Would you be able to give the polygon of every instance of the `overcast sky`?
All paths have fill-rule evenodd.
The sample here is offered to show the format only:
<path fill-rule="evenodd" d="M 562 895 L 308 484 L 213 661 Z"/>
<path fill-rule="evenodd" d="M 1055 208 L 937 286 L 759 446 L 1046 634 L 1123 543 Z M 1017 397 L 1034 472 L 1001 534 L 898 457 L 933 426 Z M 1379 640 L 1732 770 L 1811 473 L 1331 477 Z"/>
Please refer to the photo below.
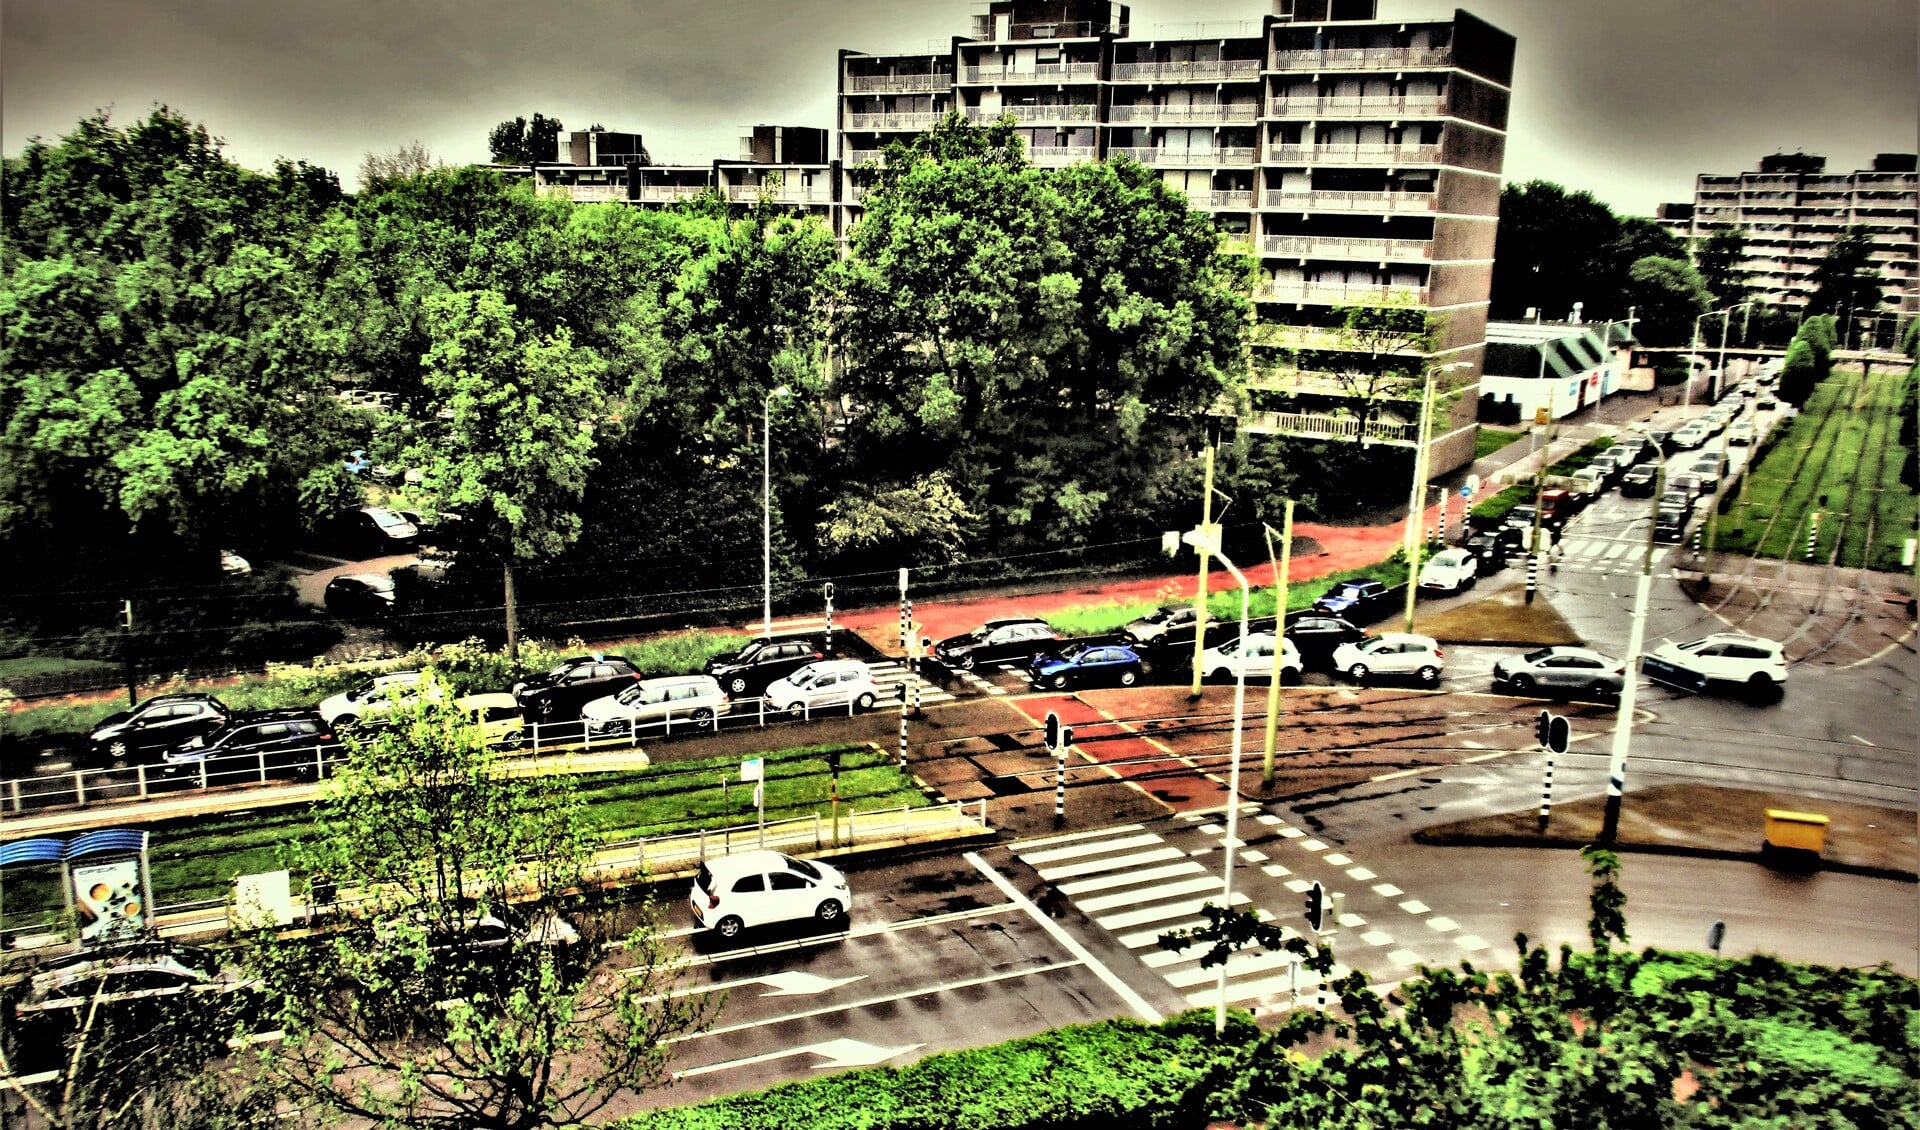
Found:
<path fill-rule="evenodd" d="M 486 134 L 499 121 L 540 111 L 568 125 L 640 131 L 657 162 L 698 163 L 738 155 L 738 138 L 754 123 L 831 127 L 836 51 L 914 52 L 968 31 L 972 0 L 276 0 L 6 0 L 0 15 L 0 77 L 5 153 L 16 155 L 31 136 L 56 139 L 97 108 L 129 123 L 162 102 L 210 128 L 237 162 L 263 169 L 278 155 L 326 166 L 352 187 L 361 157 L 418 140 L 447 162 L 486 160 Z M 1591 191 L 1618 210 L 1649 215 L 1659 201 L 1690 199 L 1695 174 L 1750 170 L 1764 153 L 1798 150 L 1827 156 L 1830 171 L 1862 168 L 1880 151 L 1913 152 L 1920 127 L 1920 5 L 1913 0 L 1468 0 L 1463 7 L 1519 39 L 1505 173 L 1510 181 L 1544 178 Z M 1134 34 L 1196 20 L 1259 22 L 1264 0 L 1140 0 L 1132 5 Z M 1453 5 L 1425 0 L 1380 0 L 1383 19 L 1450 16 Z"/>

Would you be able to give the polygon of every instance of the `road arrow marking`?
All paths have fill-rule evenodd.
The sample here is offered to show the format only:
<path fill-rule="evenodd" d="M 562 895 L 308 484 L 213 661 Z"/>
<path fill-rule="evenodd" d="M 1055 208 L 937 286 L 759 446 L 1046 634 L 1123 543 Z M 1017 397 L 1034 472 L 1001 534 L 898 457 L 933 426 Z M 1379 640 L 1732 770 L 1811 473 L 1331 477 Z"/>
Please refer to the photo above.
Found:
<path fill-rule="evenodd" d="M 818 1055 L 824 1060 L 813 1065 L 814 1070 L 828 1070 L 849 1067 L 871 1066 L 924 1047 L 919 1043 L 890 1048 L 847 1038 L 840 1038 L 819 1043 L 691 1068 L 673 1073 L 673 1079 L 683 1079 L 734 1068 L 745 1067 L 798 1055 Z"/>
<path fill-rule="evenodd" d="M 762 997 L 809 995 L 828 991 L 864 979 L 867 975 L 856 975 L 832 980 L 802 971 L 791 971 L 769 975 L 758 979 L 760 983 L 773 985 L 775 990 L 761 994 Z"/>

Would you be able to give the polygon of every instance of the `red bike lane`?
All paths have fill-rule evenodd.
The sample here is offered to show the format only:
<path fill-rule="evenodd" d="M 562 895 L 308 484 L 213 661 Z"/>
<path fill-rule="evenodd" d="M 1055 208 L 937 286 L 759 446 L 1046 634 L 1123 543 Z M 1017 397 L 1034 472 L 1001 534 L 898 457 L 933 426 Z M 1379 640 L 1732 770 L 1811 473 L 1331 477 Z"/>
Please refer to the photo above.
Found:
<path fill-rule="evenodd" d="M 1224 783 L 1189 759 L 1176 754 L 1162 742 L 1137 730 L 1132 723 L 1120 722 L 1074 695 L 1044 695 L 1015 699 L 1008 702 L 1041 726 L 1049 712 L 1059 715 L 1062 725 L 1074 730 L 1073 752 L 1177 812 L 1199 812 L 1224 809 L 1231 797 Z"/>

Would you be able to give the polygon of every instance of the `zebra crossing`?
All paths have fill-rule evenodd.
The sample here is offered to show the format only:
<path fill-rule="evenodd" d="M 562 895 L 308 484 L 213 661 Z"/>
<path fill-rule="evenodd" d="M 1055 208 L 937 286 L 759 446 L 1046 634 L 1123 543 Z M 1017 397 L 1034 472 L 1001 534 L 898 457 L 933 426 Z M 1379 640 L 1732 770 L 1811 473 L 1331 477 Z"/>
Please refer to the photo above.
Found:
<path fill-rule="evenodd" d="M 1646 541 L 1641 538 L 1613 538 L 1570 536 L 1560 542 L 1561 558 L 1557 568 L 1603 575 L 1630 575 L 1639 573 L 1645 561 Z M 1666 570 L 1675 549 L 1670 545 L 1659 545 L 1654 548 L 1652 566 L 1657 576 Z"/>
<path fill-rule="evenodd" d="M 904 685 L 917 688 L 918 702 L 923 706 L 954 701 L 957 696 L 907 669 L 906 663 L 898 660 L 869 661 L 868 666 L 876 683 L 886 692 L 881 701 L 883 707 L 889 703 L 898 703 L 899 688 Z M 908 700 L 913 701 L 916 691 L 909 689 Z"/>
<path fill-rule="evenodd" d="M 1213 1007 L 1221 998 L 1221 968 L 1201 968 L 1201 946 L 1175 953 L 1157 944 L 1163 933 L 1204 925 L 1203 906 L 1219 904 L 1225 832 L 1219 813 L 1185 815 L 1156 829 L 1138 823 L 1044 837 L 1013 844 L 1013 853 L 1082 913 L 1110 934 L 1194 1007 Z M 1334 979 L 1363 968 L 1378 991 L 1385 991 L 1420 965 L 1475 955 L 1491 947 L 1394 885 L 1287 821 L 1250 805 L 1243 808 L 1242 839 L 1236 846 L 1234 906 L 1277 922 L 1276 906 L 1299 918 L 1299 897 L 1317 878 L 1330 892 L 1342 893 L 1334 923 L 1319 939 L 1335 949 Z M 1320 977 L 1288 951 L 1249 947 L 1232 954 L 1225 966 L 1225 1003 L 1258 1013 L 1284 1010 L 1314 999 Z M 1282 925 L 1285 938 L 1301 936 L 1293 925 Z"/>

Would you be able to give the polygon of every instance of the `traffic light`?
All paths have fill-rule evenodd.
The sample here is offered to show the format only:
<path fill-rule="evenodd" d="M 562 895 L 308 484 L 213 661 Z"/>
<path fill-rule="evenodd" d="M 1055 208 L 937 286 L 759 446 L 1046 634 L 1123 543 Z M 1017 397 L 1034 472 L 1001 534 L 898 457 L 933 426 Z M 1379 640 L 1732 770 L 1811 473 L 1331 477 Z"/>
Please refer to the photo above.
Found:
<path fill-rule="evenodd" d="M 1536 744 L 1543 747 L 1548 745 L 1553 714 L 1546 710 L 1541 710 L 1537 715 L 1535 728 Z"/>
<path fill-rule="evenodd" d="M 1321 931 L 1325 920 L 1326 904 L 1326 895 L 1323 885 L 1317 881 L 1305 893 L 1305 918 L 1311 929 L 1317 933 Z"/>
<path fill-rule="evenodd" d="M 1537 744 L 1556 754 L 1562 754 L 1568 751 L 1570 740 L 1570 723 L 1565 717 L 1556 715 L 1543 709 L 1537 716 L 1535 732 Z"/>
<path fill-rule="evenodd" d="M 1045 716 L 1044 744 L 1046 749 L 1050 751 L 1056 751 L 1061 748 L 1062 728 L 1060 719 L 1057 713 L 1050 712 Z"/>
<path fill-rule="evenodd" d="M 841 750 L 837 747 L 828 749 L 826 756 L 830 772 L 837 775 L 841 766 Z"/>

